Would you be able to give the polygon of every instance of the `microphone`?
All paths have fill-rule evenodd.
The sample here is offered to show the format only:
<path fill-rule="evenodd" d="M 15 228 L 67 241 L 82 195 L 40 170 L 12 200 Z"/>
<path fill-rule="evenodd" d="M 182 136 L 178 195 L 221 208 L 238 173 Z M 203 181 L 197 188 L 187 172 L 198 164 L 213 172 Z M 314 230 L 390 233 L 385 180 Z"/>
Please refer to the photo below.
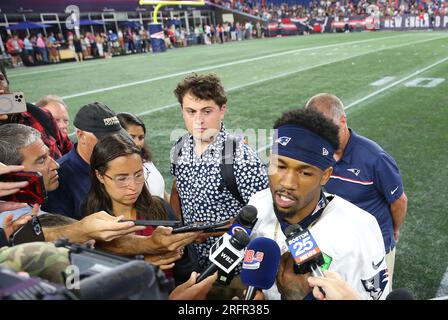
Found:
<path fill-rule="evenodd" d="M 229 230 L 229 234 L 232 236 L 238 231 L 242 231 L 249 235 L 254 227 L 257 221 L 258 221 L 257 217 L 258 211 L 257 213 L 257 208 L 251 205 L 247 205 L 242 207 L 239 213 L 236 217 L 232 225 Z M 221 270 L 218 270 L 218 277 L 217 282 L 224 286 L 228 286 L 233 279 L 235 273 L 226 273 Z"/>
<path fill-rule="evenodd" d="M 247 205 L 242 207 L 239 214 L 236 217 L 228 233 L 232 236 L 238 231 L 243 231 L 247 234 L 250 235 L 250 234 L 258 219 L 257 218 L 258 213 L 256 207 L 251 205 Z"/>
<path fill-rule="evenodd" d="M 196 283 L 200 282 L 218 270 L 222 270 L 226 273 L 230 273 L 244 257 L 244 248 L 246 247 L 250 240 L 249 236 L 244 232 L 237 232 L 232 236 L 226 233 L 214 243 L 212 247 L 210 248 L 209 259 L 212 263 L 203 271 L 197 279 Z"/>
<path fill-rule="evenodd" d="M 280 248 L 274 240 L 263 237 L 259 237 L 250 242 L 246 250 L 242 270 L 240 274 L 242 283 L 248 286 L 245 298 L 245 300 L 252 300 L 256 289 L 268 289 L 272 287 L 275 281 L 281 257 Z"/>
<path fill-rule="evenodd" d="M 392 290 L 388 295 L 385 300 L 415 300 L 412 294 L 408 289 L 402 288 L 397 288 L 399 289 Z"/>
<path fill-rule="evenodd" d="M 286 243 L 295 261 L 294 268 L 294 272 L 297 274 L 311 273 L 314 277 L 322 277 L 324 276 L 319 266 L 324 265 L 324 260 L 323 255 L 312 235 L 308 229 L 303 229 L 298 223 L 287 227 L 285 231 L 286 239 Z M 324 290 L 319 287 L 320 291 L 325 294 Z"/>

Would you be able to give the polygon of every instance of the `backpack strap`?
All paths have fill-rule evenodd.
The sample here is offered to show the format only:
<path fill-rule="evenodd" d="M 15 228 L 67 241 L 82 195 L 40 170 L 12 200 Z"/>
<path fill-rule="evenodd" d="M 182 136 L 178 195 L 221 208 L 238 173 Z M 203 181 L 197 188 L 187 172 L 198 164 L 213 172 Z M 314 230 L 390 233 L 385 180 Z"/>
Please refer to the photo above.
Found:
<path fill-rule="evenodd" d="M 228 135 L 227 142 L 225 142 L 222 150 L 222 154 L 220 167 L 220 171 L 223 182 L 223 187 L 226 187 L 235 199 L 238 200 L 244 207 L 247 203 L 244 200 L 239 191 L 234 172 L 233 162 L 236 157 L 237 142 L 235 137 L 231 135 Z M 222 191 L 224 188 L 218 188 Z M 231 145 L 231 148 L 228 147 Z"/>
<path fill-rule="evenodd" d="M 176 166 L 180 157 L 181 157 L 182 153 L 182 148 L 186 139 L 188 139 L 188 134 L 184 134 L 186 135 L 180 137 L 174 145 L 174 148 L 172 156 L 173 171 L 174 177 L 176 173 Z"/>

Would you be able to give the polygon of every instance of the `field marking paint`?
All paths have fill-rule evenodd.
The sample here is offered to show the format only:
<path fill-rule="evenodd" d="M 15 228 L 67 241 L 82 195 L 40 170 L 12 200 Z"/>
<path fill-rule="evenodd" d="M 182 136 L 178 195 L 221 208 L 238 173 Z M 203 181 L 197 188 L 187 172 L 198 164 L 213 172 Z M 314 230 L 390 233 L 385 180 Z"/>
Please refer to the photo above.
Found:
<path fill-rule="evenodd" d="M 221 64 L 183 71 L 171 74 L 156 77 L 143 80 L 126 83 L 108 87 L 82 92 L 62 97 L 63 100 L 70 99 L 87 95 L 109 91 L 128 87 L 152 82 L 184 75 L 195 72 L 207 71 L 207 70 L 220 68 L 262 60 L 305 51 L 325 49 L 337 46 L 350 45 L 356 43 L 362 43 L 380 40 L 398 38 L 402 38 L 410 35 L 406 35 L 387 37 L 378 38 L 354 41 L 328 45 L 315 47 L 297 49 L 251 58 L 245 59 L 238 61 L 234 61 Z M 443 36 L 431 39 L 443 38 Z"/>
<path fill-rule="evenodd" d="M 444 296 L 448 296 L 448 267 L 447 269 L 443 276 L 437 292 L 436 295 L 436 297 Z"/>
<path fill-rule="evenodd" d="M 370 84 L 370 86 L 382 86 L 390 82 L 396 78 L 396 77 L 391 76 L 387 76 Z"/>
<path fill-rule="evenodd" d="M 432 88 L 437 86 L 445 81 L 445 79 L 443 78 L 432 78 L 424 77 L 420 77 L 415 79 L 414 79 L 404 84 L 407 87 L 415 87 L 428 88 Z"/>
<path fill-rule="evenodd" d="M 283 73 L 270 77 L 258 80 L 238 86 L 227 89 L 226 92 L 229 92 L 241 89 L 261 83 L 270 81 L 292 75 L 298 73 L 307 71 L 316 68 L 336 63 L 366 55 L 380 51 L 388 50 L 397 48 L 407 46 L 411 44 L 425 42 L 440 39 L 438 38 L 427 39 L 405 44 L 396 45 L 388 47 L 378 49 L 356 55 L 343 58 L 332 61 L 319 64 L 311 66 L 288 72 Z M 175 103 L 167 105 L 142 112 L 137 114 L 137 116 L 145 116 L 153 113 L 171 108 L 179 105 L 179 103 Z M 266 146 L 256 151 L 260 152 L 266 150 L 269 145 Z M 72 137 L 76 134 L 74 131 L 67 136 Z M 448 36 L 443 36 L 441 38 L 445 38 Z"/>
<path fill-rule="evenodd" d="M 375 96 L 400 84 L 406 81 L 411 78 L 416 76 L 446 61 L 448 61 L 448 57 L 446 57 L 428 66 L 418 70 L 411 74 L 389 85 L 370 94 L 360 99 L 353 102 L 344 108 L 348 109 Z"/>
<path fill-rule="evenodd" d="M 343 108 L 346 110 L 371 98 L 381 93 L 394 87 L 411 78 L 432 68 L 446 61 L 448 61 L 448 57 L 445 58 L 440 60 L 428 66 L 418 70 L 411 74 L 391 84 L 364 97 L 355 101 L 348 105 Z M 262 152 L 269 148 L 270 145 L 267 145 L 263 147 L 258 149 L 257 152 L 258 153 Z"/>

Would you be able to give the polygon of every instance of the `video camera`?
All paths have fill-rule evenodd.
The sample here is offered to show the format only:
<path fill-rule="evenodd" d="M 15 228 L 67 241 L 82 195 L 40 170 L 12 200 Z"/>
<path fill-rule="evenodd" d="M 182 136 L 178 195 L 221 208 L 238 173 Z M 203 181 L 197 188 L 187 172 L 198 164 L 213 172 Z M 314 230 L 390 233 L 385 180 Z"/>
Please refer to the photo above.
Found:
<path fill-rule="evenodd" d="M 103 300 L 163 300 L 168 299 L 168 292 L 173 289 L 174 283 L 167 279 L 164 274 L 158 267 L 139 260 L 122 257 L 96 250 L 88 246 L 69 243 L 66 239 L 60 239 L 54 244 L 58 247 L 63 247 L 69 249 L 70 269 L 60 271 L 65 275 L 66 287 L 33 277 L 29 278 L 21 276 L 7 269 L 0 269 L 0 299 L 19 300 Z M 67 270 L 74 271 L 67 275 Z"/>

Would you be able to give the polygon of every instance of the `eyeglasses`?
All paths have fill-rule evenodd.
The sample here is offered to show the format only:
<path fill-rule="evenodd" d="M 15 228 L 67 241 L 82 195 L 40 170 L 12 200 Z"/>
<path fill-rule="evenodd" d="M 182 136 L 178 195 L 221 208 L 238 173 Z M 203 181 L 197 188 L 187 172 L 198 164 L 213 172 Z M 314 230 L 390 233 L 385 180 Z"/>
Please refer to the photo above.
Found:
<path fill-rule="evenodd" d="M 118 188 L 123 188 L 128 186 L 131 181 L 132 181 L 136 184 L 140 184 L 144 183 L 147 177 L 147 173 L 142 171 L 133 176 L 130 176 L 118 175 L 114 177 L 111 177 L 106 174 L 102 175 L 112 180 L 114 183 Z"/>

